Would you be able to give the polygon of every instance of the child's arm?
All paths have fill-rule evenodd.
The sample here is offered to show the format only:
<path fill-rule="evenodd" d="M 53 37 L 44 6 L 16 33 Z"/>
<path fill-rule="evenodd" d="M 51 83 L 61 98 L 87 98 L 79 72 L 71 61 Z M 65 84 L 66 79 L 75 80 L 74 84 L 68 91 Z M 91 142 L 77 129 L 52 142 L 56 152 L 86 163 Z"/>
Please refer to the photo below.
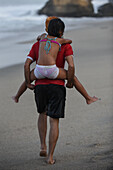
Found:
<path fill-rule="evenodd" d="M 73 41 L 69 39 L 59 38 L 58 39 L 59 43 L 62 44 L 71 44 L 72 42 Z"/>
<path fill-rule="evenodd" d="M 44 33 L 42 34 L 37 37 L 37 41 L 39 41 L 45 37 L 46 33 Z"/>

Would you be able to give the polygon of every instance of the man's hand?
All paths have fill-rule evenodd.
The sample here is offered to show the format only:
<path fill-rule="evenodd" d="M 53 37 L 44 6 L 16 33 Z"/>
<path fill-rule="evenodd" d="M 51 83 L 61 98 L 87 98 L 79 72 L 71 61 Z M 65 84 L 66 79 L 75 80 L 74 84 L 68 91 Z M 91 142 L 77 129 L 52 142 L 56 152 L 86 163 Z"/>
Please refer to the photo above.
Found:
<path fill-rule="evenodd" d="M 31 89 L 29 90 L 34 90 L 34 87 L 36 87 L 32 84 L 27 84 L 27 88 Z"/>
<path fill-rule="evenodd" d="M 73 88 L 73 82 L 67 82 L 66 87 L 69 88 Z"/>

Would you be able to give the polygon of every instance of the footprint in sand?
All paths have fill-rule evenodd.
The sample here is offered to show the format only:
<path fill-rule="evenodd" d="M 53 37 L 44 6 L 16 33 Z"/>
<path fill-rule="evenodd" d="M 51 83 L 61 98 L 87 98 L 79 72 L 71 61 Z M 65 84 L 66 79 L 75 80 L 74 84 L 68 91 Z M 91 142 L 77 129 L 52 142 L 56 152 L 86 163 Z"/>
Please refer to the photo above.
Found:
<path fill-rule="evenodd" d="M 92 161 L 103 160 L 109 160 L 113 161 L 113 149 L 111 150 L 105 151 L 98 153 L 95 154 L 91 159 Z"/>
<path fill-rule="evenodd" d="M 88 146 L 89 147 L 93 148 L 100 147 L 103 145 L 101 143 L 95 143 Z"/>

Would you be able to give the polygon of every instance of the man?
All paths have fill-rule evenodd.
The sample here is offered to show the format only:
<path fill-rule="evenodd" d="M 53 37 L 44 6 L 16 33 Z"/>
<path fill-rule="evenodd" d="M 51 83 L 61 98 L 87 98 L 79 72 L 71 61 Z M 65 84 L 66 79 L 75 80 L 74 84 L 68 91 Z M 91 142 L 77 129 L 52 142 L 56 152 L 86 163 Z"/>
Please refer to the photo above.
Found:
<path fill-rule="evenodd" d="M 59 133 L 59 118 L 64 118 L 65 101 L 66 95 L 66 90 L 64 84 L 64 80 L 60 80 L 40 79 L 41 80 L 36 80 L 35 85 L 35 100 L 39 114 L 38 123 L 38 127 L 40 139 L 41 147 L 40 156 L 46 156 L 47 154 L 46 142 L 47 124 L 47 116 L 51 117 L 50 118 L 50 122 L 49 141 L 49 150 L 47 158 L 47 163 L 51 164 L 55 164 L 55 160 L 53 159 L 53 155 L 56 144 L 58 139 Z M 73 52 L 72 48 L 70 44 L 65 44 L 61 46 L 61 51 L 59 51 L 56 62 L 57 67 L 64 68 L 64 64 L 66 60 L 68 64 L 68 78 L 71 79 L 74 75 L 74 67 L 73 56 Z M 39 42 L 38 40 L 32 47 L 30 53 L 29 53 L 25 63 L 25 78 L 30 80 L 30 67 L 31 63 L 38 60 Z M 90 96 L 89 96 L 84 88 L 81 84 L 75 76 L 76 88 L 86 99 L 86 101 L 89 105 L 92 102 L 94 102 Z"/>
<path fill-rule="evenodd" d="M 38 121 L 38 127 L 41 144 L 41 151 L 40 155 L 46 154 L 46 143 L 45 143 L 47 128 L 47 115 L 51 116 L 50 117 L 50 123 L 49 142 L 49 148 L 48 159 L 48 163 L 52 164 L 54 163 L 53 156 L 54 149 L 58 138 L 59 130 L 59 118 L 64 118 L 64 113 L 65 101 L 66 91 L 64 85 L 64 80 L 57 80 L 43 79 L 41 80 L 37 80 L 35 84 L 35 98 L 36 104 L 38 108 L 38 112 L 40 113 Z M 66 44 L 61 47 L 61 50 L 58 55 L 56 63 L 57 67 L 63 68 L 64 66 L 65 58 L 68 63 L 69 63 L 68 70 L 68 74 L 69 76 L 74 73 L 73 54 L 72 47 L 68 44 Z M 31 50 L 25 63 L 25 74 L 28 76 L 30 73 L 30 66 L 32 62 L 32 60 L 34 61 L 36 60 L 37 62 L 37 56 L 38 52 L 39 42 L 36 42 L 33 46 Z M 46 113 L 47 109 L 49 111 Z M 49 98 L 49 99 L 46 98 L 50 97 Z M 49 106 L 48 107 L 48 108 L 45 107 Z M 32 59 L 29 58 L 31 57 Z"/>

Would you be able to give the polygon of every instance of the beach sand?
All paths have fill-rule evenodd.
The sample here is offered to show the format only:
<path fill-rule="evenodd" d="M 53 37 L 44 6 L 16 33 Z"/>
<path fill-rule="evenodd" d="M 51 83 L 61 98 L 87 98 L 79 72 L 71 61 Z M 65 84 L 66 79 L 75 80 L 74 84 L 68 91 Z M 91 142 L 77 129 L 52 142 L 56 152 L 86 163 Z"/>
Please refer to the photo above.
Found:
<path fill-rule="evenodd" d="M 88 106 L 82 96 L 74 89 L 67 89 L 67 98 L 65 111 L 66 115 L 65 119 L 60 119 L 60 133 L 58 142 L 55 150 L 54 157 L 56 160 L 56 164 L 52 166 L 45 163 L 45 158 L 39 157 L 40 145 L 37 127 L 37 122 L 38 116 L 34 100 L 34 93 L 28 89 L 21 98 L 18 104 L 14 103 L 11 98 L 16 92 L 19 86 L 24 79 L 24 64 L 21 64 L 6 68 L 0 69 L 0 170 L 50 170 L 54 168 L 54 170 L 113 170 L 113 99 L 113 21 L 104 21 L 95 23 L 79 29 L 66 32 L 65 36 L 70 38 L 74 41 L 72 45 L 75 55 L 74 59 L 76 68 L 76 74 L 79 79 L 92 97 L 94 95 L 102 99 Z M 13 46 L 19 56 L 20 45 L 19 43 Z M 26 45 L 26 52 L 29 44 L 25 43 L 24 48 Z M 47 139 L 47 147 L 48 145 L 48 137 Z M 49 128 L 49 122 L 48 124 L 48 130 Z"/>

